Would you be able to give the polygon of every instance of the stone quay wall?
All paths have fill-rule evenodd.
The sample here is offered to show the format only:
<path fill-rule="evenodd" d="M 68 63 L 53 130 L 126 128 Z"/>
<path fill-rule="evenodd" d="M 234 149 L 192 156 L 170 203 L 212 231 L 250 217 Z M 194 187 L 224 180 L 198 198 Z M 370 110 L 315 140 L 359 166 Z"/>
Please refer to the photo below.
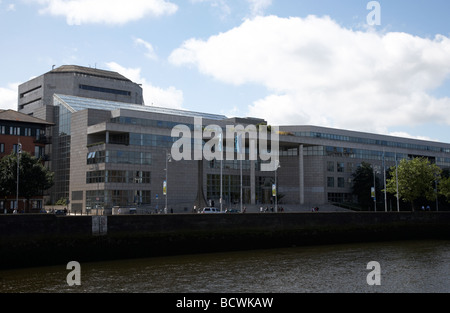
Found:
<path fill-rule="evenodd" d="M 211 214 L 168 214 L 96 216 L 61 216 L 50 214 L 22 215 L 0 215 L 0 269 L 57 265 L 66 264 L 71 261 L 86 262 L 200 253 L 221 252 L 243 250 L 279 248 L 306 245 L 333 244 L 362 242 L 433 239 L 450 240 L 450 212 L 402 212 L 398 213 L 372 212 L 363 213 L 347 212 L 333 212 L 315 213 Z"/>

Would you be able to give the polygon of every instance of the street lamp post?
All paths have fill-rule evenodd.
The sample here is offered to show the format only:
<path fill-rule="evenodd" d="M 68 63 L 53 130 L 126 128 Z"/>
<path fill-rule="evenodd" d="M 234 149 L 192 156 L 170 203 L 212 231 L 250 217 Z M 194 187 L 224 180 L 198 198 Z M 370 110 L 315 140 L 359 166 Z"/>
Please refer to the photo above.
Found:
<path fill-rule="evenodd" d="M 242 164 L 242 158 L 240 161 L 240 212 L 243 213 L 243 181 Z"/>
<path fill-rule="evenodd" d="M 373 170 L 374 183 L 373 186 L 374 192 L 373 196 L 374 200 L 374 209 L 375 213 L 377 211 L 376 194 L 376 178 L 377 168 L 378 170 L 377 166 L 373 165 L 372 164 Z"/>
<path fill-rule="evenodd" d="M 275 177 L 275 213 L 278 213 L 278 198 L 277 200 L 278 195 L 277 176 L 278 167 L 279 168 L 281 167 L 280 164 L 279 160 L 276 160 Z"/>
<path fill-rule="evenodd" d="M 439 207 L 438 198 L 439 195 L 438 190 L 438 179 L 436 176 L 435 184 L 436 200 L 436 211 L 439 211 Z"/>
<path fill-rule="evenodd" d="M 165 196 L 165 212 L 167 215 L 168 209 L 168 171 L 168 163 L 171 162 L 171 154 L 166 151 L 166 169 L 165 167 L 166 175 L 166 179 L 163 186 L 163 192 Z"/>

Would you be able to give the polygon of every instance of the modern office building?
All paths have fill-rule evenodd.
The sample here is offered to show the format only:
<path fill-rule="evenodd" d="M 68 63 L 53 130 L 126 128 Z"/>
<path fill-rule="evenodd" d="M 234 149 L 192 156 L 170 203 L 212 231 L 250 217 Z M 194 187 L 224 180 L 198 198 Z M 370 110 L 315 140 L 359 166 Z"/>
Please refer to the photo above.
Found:
<path fill-rule="evenodd" d="M 196 120 L 201 119 L 202 127 L 214 124 L 223 127 L 236 124 L 236 120 L 219 115 L 134 105 L 123 103 L 61 95 L 54 95 L 55 105 L 60 113 L 59 130 L 61 135 L 68 134 L 70 162 L 68 180 L 71 209 L 77 211 L 101 207 L 111 208 L 116 206 L 145 208 L 148 212 L 165 208 L 180 212 L 191 211 L 194 205 L 200 208 L 212 202 L 220 203 L 219 162 L 214 160 L 206 161 L 203 157 L 199 160 L 184 160 L 176 161 L 172 154 L 172 148 L 180 137 L 172 137 L 172 131 L 181 125 L 194 132 Z M 223 192 L 224 204 L 229 205 L 238 203 L 240 199 L 240 162 L 236 160 L 222 162 Z M 256 187 L 256 181 L 250 179 L 249 174 L 252 162 L 255 175 L 263 176 L 257 168 L 259 162 L 247 161 L 242 162 L 242 167 L 246 174 L 244 178 L 244 198 L 250 203 L 251 193 L 250 189 Z M 264 122 L 259 119 L 246 119 L 247 123 Z M 271 184 L 267 183 L 267 194 L 271 193 Z M 268 180 L 273 173 L 266 174 Z M 263 189 L 257 189 L 261 195 Z M 193 148 L 191 155 L 195 153 Z"/>
<path fill-rule="evenodd" d="M 20 85 L 18 92 L 18 111 L 25 114 L 57 124 L 51 135 L 54 139 L 51 144 L 46 147 L 50 161 L 49 165 L 51 170 L 55 172 L 55 185 L 50 191 L 50 202 L 54 203 L 61 199 L 69 199 L 69 176 L 70 156 L 68 139 L 70 135 L 67 130 L 59 128 L 60 120 L 59 108 L 54 105 L 53 95 L 57 93 L 113 101 L 118 101 L 140 105 L 144 105 L 142 87 L 118 73 L 94 68 L 71 65 L 63 65 Z"/>
<path fill-rule="evenodd" d="M 288 152 L 287 154 L 295 153 L 295 145 L 299 146 L 298 151 L 304 157 L 300 164 L 300 189 L 299 197 L 300 203 L 321 203 L 355 201 L 352 197 L 353 174 L 363 161 L 371 164 L 380 180 L 384 182 L 384 171 L 395 165 L 402 159 L 411 159 L 417 157 L 425 157 L 443 169 L 450 169 L 450 144 L 360 132 L 313 126 L 289 126 L 280 128 L 283 134 L 281 142 L 295 142 L 293 146 L 294 152 Z M 280 190 L 285 190 L 291 201 L 295 188 L 295 184 L 292 179 L 285 179 L 286 172 L 280 170 Z M 389 208 L 395 207 L 395 204 L 388 204 Z M 280 162 L 283 164 L 283 155 Z"/>
<path fill-rule="evenodd" d="M 257 118 L 230 118 L 220 115 L 169 109 L 142 105 L 140 87 L 117 73 L 101 75 L 102 71 L 94 69 L 95 75 L 81 74 L 75 71 L 71 75 L 73 89 L 52 88 L 61 84 L 57 78 L 53 83 L 37 83 L 40 87 L 23 95 L 24 86 L 33 87 L 27 82 L 19 89 L 19 109 L 34 115 L 44 112 L 55 121 L 51 159 L 57 185 L 52 192 L 53 201 L 63 198 L 68 200 L 71 211 L 87 211 L 97 208 L 137 208 L 147 212 L 165 209 L 176 212 L 191 212 L 194 206 L 199 208 L 209 204 L 224 208 L 238 208 L 242 205 L 255 208 L 280 205 L 302 207 L 318 206 L 331 202 L 342 202 L 355 200 L 352 195 L 352 175 L 363 161 L 372 164 L 379 177 L 383 178 L 384 171 L 400 160 L 419 156 L 426 157 L 442 168 L 450 168 L 450 144 L 313 126 L 290 126 L 272 127 L 268 137 L 277 141 L 264 140 L 259 127 L 267 122 Z M 20 102 L 20 99 L 46 92 L 50 87 L 54 91 L 50 99 Z M 280 161 L 268 170 L 264 167 L 272 161 L 262 157 L 266 152 L 274 153 L 275 147 Z M 227 129 L 237 130 L 240 126 L 247 130 L 245 139 L 227 135 Z M 214 129 L 223 131 L 221 144 L 209 146 L 218 137 L 211 137 Z M 229 152 L 231 156 L 222 160 L 203 155 L 206 150 L 215 156 Z M 179 160 L 173 154 L 173 146 L 190 157 Z M 235 144 L 242 140 L 243 161 L 238 159 L 239 152 Z M 126 95 L 118 95 L 107 90 L 130 90 Z M 187 133 L 192 134 L 192 139 L 181 141 Z M 136 88 L 133 92 L 122 84 Z M 96 86 L 102 88 L 85 88 L 79 86 Z M 389 203 L 389 209 L 395 209 L 395 204 Z M 114 86 L 107 83 L 116 80 Z M 101 99 L 92 95 L 106 97 Z"/>
<path fill-rule="evenodd" d="M 45 152 L 46 145 L 51 143 L 51 138 L 50 136 L 52 124 L 40 119 L 36 118 L 11 110 L 0 110 L 0 159 L 12 153 L 17 153 L 20 145 L 22 151 L 27 152 L 45 162 L 49 159 Z M 2 194 L 0 200 L 0 212 L 7 210 L 12 211 L 13 207 L 22 210 L 25 208 L 25 199 L 18 197 L 19 202 L 17 205 L 17 195 L 10 195 Z M 39 194 L 31 199 L 31 210 L 40 210 L 43 206 L 43 194 Z"/>
<path fill-rule="evenodd" d="M 280 204 L 309 207 L 334 202 L 352 201 L 352 174 L 363 161 L 373 164 L 381 178 L 385 168 L 393 166 L 396 160 L 421 156 L 428 158 L 444 169 L 450 167 L 450 144 L 439 143 L 312 126 L 288 126 L 279 128 L 279 169 L 265 172 L 262 167 L 265 162 L 260 159 L 250 160 L 250 133 L 247 134 L 245 158 L 241 163 L 232 142 L 232 158 L 223 160 L 209 160 L 203 155 L 201 160 L 174 160 L 172 147 L 183 137 L 179 131 L 171 133 L 182 125 L 193 135 L 200 117 L 203 132 L 214 124 L 223 130 L 224 138 L 228 127 L 264 124 L 265 120 L 248 118 L 229 118 L 225 116 L 144 106 L 63 95 L 54 95 L 54 103 L 60 113 L 59 126 L 60 136 L 68 135 L 69 148 L 66 152 L 70 156 L 68 181 L 71 210 L 83 211 L 98 207 L 136 207 L 151 211 L 165 208 L 179 212 L 191 211 L 194 205 L 200 207 L 212 202 L 218 207 L 222 196 L 222 208 L 239 208 L 241 196 L 241 167 L 242 171 L 242 201 L 245 206 L 274 206 L 273 186 L 276 182 Z M 211 138 L 203 136 L 202 150 Z M 196 153 L 192 142 L 192 156 Z M 223 146 L 228 148 L 227 142 L 223 140 Z"/>

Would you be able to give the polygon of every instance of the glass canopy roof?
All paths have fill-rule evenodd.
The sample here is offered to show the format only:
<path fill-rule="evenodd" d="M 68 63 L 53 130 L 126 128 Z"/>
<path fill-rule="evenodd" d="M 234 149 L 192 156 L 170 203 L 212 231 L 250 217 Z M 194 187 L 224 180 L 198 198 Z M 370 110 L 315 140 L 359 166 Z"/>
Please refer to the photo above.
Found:
<path fill-rule="evenodd" d="M 60 101 L 64 103 L 70 109 L 74 112 L 86 109 L 95 109 L 111 111 L 119 109 L 135 110 L 145 112 L 165 114 L 189 117 L 199 117 L 212 120 L 223 120 L 228 118 L 226 116 L 213 114 L 181 110 L 150 106 L 140 105 L 96 99 L 71 96 L 59 94 L 53 95 Z"/>

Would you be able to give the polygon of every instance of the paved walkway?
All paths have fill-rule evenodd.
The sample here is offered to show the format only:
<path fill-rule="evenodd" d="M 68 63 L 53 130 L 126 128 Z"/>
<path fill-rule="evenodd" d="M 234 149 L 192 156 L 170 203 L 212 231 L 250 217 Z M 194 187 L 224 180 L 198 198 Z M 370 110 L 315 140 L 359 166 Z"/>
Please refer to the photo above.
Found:
<path fill-rule="evenodd" d="M 278 207 L 279 211 L 282 207 L 284 210 L 284 212 L 311 212 L 314 205 L 309 206 L 303 205 L 304 206 L 296 205 L 287 205 L 279 204 Z M 319 206 L 319 212 L 350 212 L 350 210 L 338 207 L 328 204 Z M 260 213 L 261 205 L 246 205 L 246 213 Z M 266 205 L 262 205 L 263 209 L 268 208 L 268 212 L 271 212 L 271 206 Z M 239 205 L 232 208 L 239 209 Z M 225 210 L 225 206 L 223 209 Z"/>

